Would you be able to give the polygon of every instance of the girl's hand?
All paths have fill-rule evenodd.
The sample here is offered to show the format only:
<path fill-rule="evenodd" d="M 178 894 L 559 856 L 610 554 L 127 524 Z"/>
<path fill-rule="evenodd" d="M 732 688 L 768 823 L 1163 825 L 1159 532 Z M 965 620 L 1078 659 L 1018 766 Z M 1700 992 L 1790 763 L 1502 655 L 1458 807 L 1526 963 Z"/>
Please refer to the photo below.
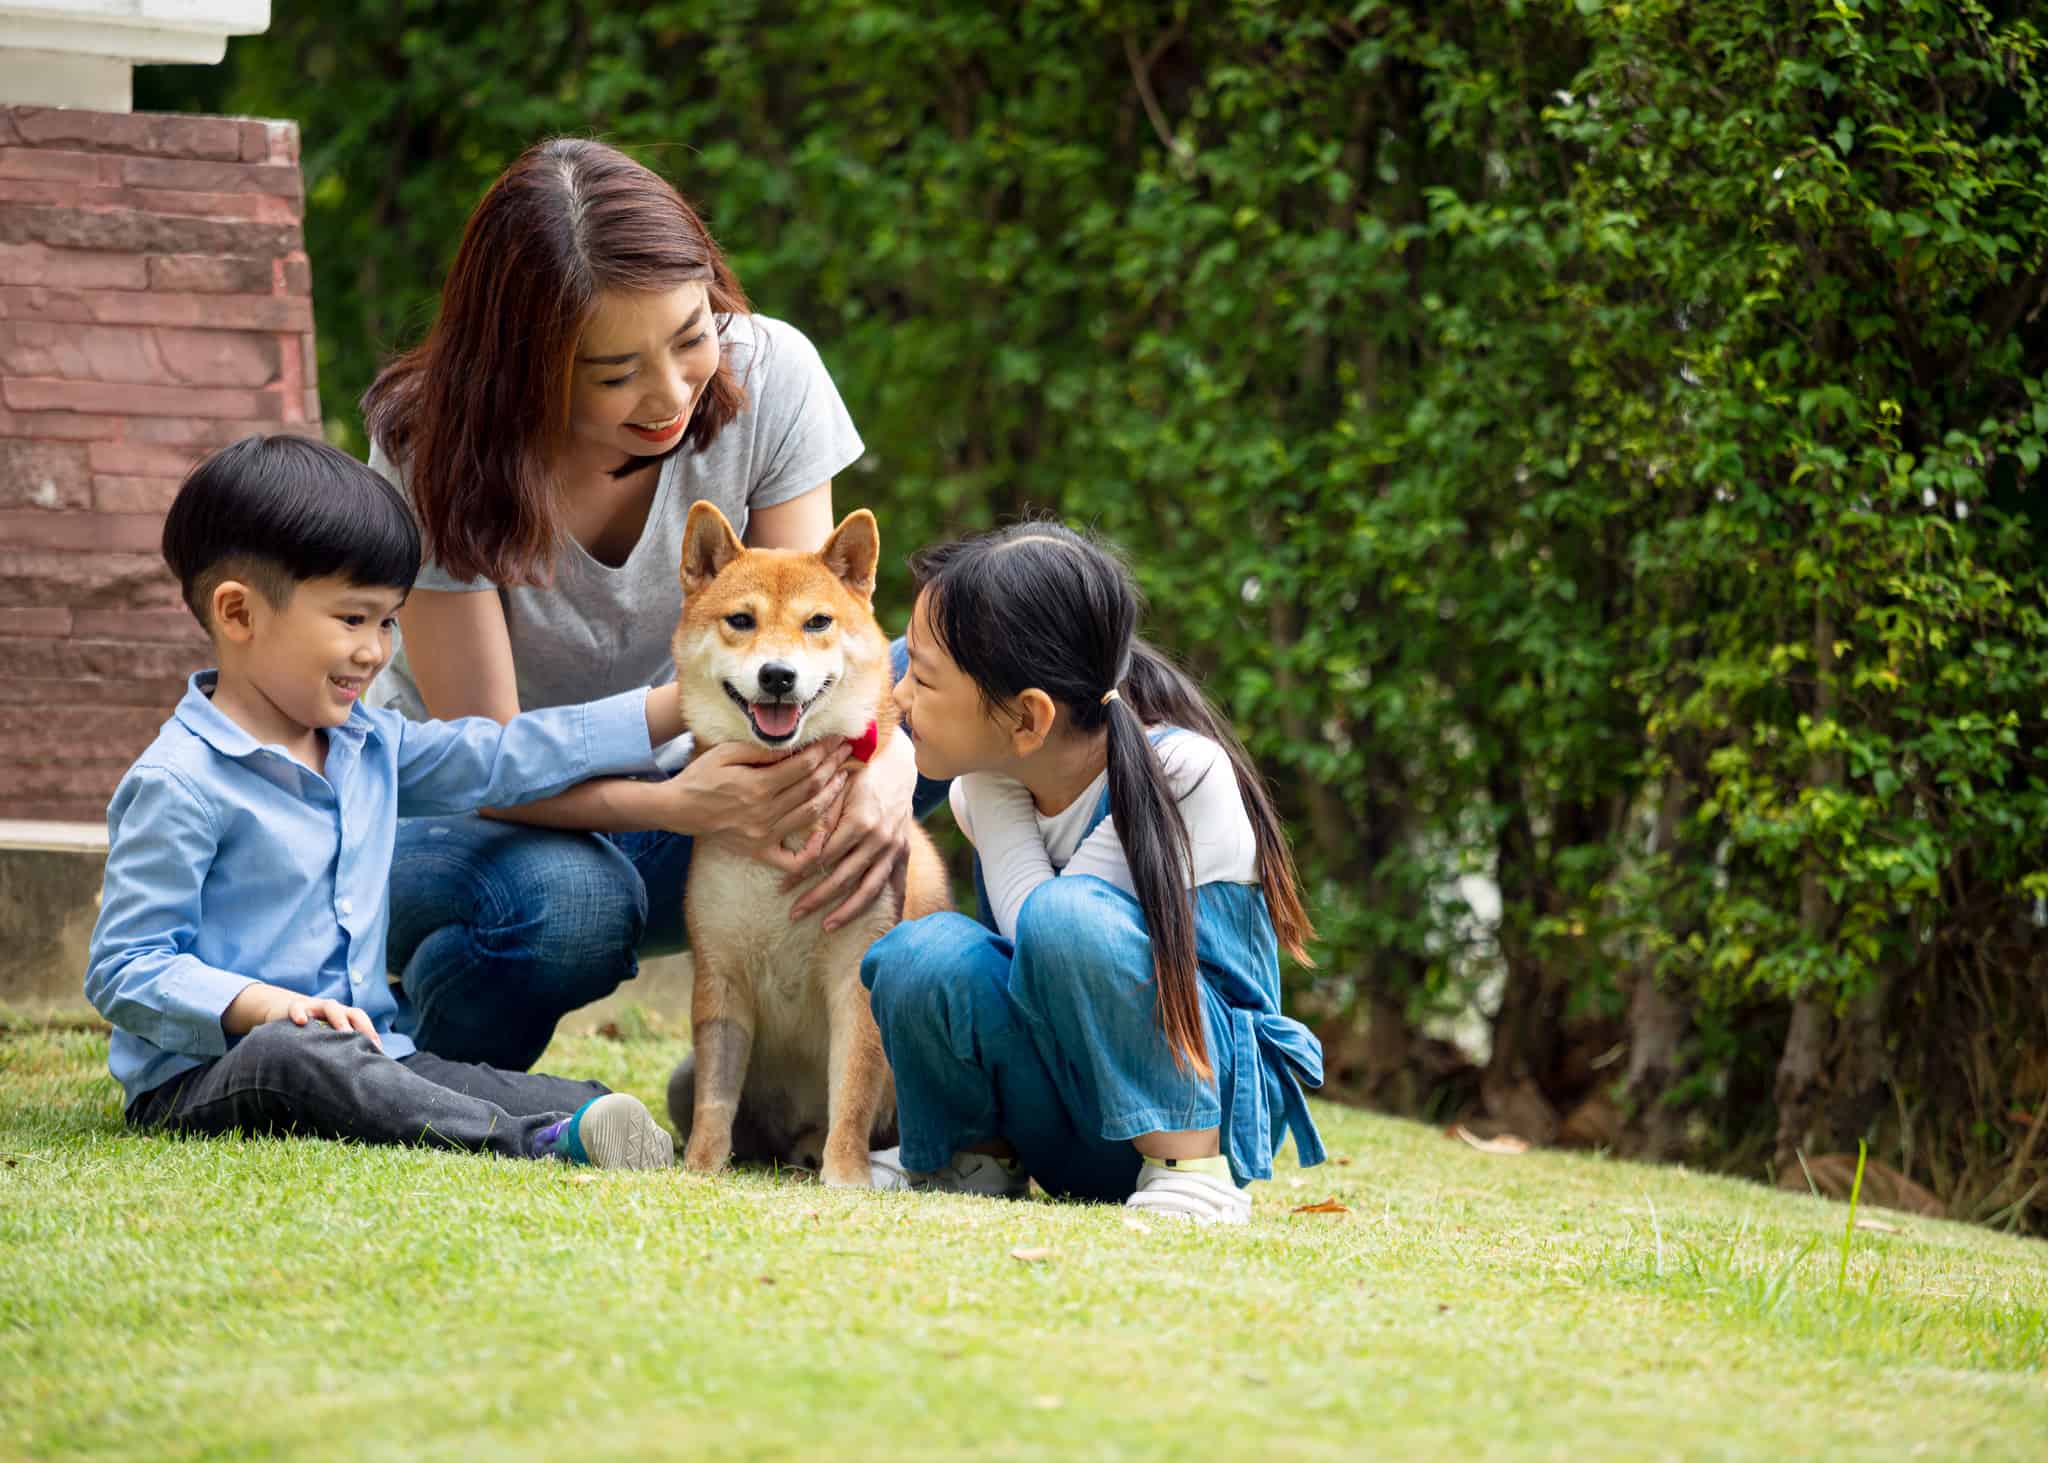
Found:
<path fill-rule="evenodd" d="M 788 755 L 740 742 L 723 743 L 695 757 L 678 775 L 656 786 L 656 827 L 695 837 L 725 837 L 750 851 L 779 845 L 783 839 L 820 820 L 840 794 L 847 780 L 843 768 L 850 751 L 842 739 L 829 739 Z"/>
<path fill-rule="evenodd" d="M 916 780 L 914 753 L 906 737 L 892 737 L 887 750 L 854 777 L 838 807 L 789 869 L 784 889 L 793 888 L 821 866 L 831 871 L 792 906 L 791 919 L 800 919 L 844 897 L 823 922 L 824 930 L 836 930 L 866 910 L 907 864 L 912 822 L 911 804 Z"/>

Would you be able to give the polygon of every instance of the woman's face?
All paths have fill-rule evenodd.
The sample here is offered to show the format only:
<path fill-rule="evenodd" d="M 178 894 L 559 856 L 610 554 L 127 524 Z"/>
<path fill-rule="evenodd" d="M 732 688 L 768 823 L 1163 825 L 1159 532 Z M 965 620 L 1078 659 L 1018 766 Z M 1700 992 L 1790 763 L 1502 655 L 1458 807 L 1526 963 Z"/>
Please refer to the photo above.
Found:
<path fill-rule="evenodd" d="M 673 447 L 685 432 L 703 390 L 720 364 L 720 346 L 704 282 L 695 282 L 665 293 L 643 294 L 605 293 L 578 341 L 572 372 L 570 431 L 572 449 L 599 459 L 659 455 Z"/>

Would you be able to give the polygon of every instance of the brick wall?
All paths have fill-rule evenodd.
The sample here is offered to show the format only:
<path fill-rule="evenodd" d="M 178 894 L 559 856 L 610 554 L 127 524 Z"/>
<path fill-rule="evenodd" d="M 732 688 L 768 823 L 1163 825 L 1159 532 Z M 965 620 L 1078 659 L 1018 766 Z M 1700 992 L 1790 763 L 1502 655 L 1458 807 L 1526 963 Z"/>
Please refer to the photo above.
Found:
<path fill-rule="evenodd" d="M 205 452 L 254 431 L 318 431 L 309 269 L 301 232 L 303 194 L 294 124 L 228 118 L 0 106 L 0 818 L 100 820 L 118 776 L 153 736 L 207 650 L 157 553 L 162 516 L 183 474 Z"/>

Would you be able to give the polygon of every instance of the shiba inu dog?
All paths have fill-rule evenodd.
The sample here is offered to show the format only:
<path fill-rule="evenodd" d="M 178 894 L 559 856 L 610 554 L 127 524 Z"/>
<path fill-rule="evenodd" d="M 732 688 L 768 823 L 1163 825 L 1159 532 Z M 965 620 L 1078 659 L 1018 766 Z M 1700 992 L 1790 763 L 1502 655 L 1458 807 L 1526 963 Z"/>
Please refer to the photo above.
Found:
<path fill-rule="evenodd" d="M 777 1160 L 815 1169 L 829 1185 L 867 1186 L 870 1149 L 895 1143 L 895 1090 L 858 970 L 867 947 L 898 922 L 948 907 L 944 867 L 928 836 L 914 827 L 902 906 L 887 890 L 862 917 L 826 934 L 821 911 L 793 924 L 788 913 L 801 891 L 782 892 L 783 875 L 773 867 L 701 840 L 693 851 L 685 895 L 686 924 L 694 961 L 693 1052 L 671 1075 L 667 1100 L 688 1168 L 714 1171 L 732 1158 Z M 673 646 L 684 717 L 701 748 L 738 738 L 790 752 L 828 736 L 856 741 L 855 756 L 871 755 L 898 734 L 887 641 L 870 606 L 880 545 L 874 517 L 864 509 L 847 516 L 817 553 L 746 549 L 716 506 L 699 501 L 688 514 L 682 558 L 684 608 Z"/>

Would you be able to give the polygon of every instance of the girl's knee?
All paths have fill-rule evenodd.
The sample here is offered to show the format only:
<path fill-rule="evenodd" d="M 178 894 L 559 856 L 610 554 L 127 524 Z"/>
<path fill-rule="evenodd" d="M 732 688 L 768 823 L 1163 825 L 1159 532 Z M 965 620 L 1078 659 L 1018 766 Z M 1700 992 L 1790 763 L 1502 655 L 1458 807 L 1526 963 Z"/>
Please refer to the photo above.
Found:
<path fill-rule="evenodd" d="M 1017 942 L 1019 947 L 1058 948 L 1118 943 L 1143 935 L 1135 901 L 1106 881 L 1090 876 L 1048 878 L 1030 893 L 1018 913 Z"/>
<path fill-rule="evenodd" d="M 990 933 L 976 921 L 953 912 L 941 912 L 897 927 L 871 946 L 862 964 L 862 978 L 869 991 L 871 1011 L 887 1043 L 919 1031 L 930 1032 L 951 1046 L 959 1045 L 955 1037 L 986 1021 L 983 1003 L 1000 999 L 1001 980 L 1007 971 L 1007 959 L 991 945 Z"/>
<path fill-rule="evenodd" d="M 1029 894 L 1018 917 L 1014 982 L 1030 1004 L 1100 999 L 1121 994 L 1150 996 L 1153 974 L 1150 942 L 1136 915 L 1136 903 L 1102 880 L 1085 877 L 1051 879 Z"/>
<path fill-rule="evenodd" d="M 988 941 L 988 931 L 975 921 L 956 912 L 944 911 L 913 921 L 900 923 L 871 945 L 862 959 L 861 980 L 876 999 L 897 998 L 944 979 L 946 971 L 960 964 Z"/>

